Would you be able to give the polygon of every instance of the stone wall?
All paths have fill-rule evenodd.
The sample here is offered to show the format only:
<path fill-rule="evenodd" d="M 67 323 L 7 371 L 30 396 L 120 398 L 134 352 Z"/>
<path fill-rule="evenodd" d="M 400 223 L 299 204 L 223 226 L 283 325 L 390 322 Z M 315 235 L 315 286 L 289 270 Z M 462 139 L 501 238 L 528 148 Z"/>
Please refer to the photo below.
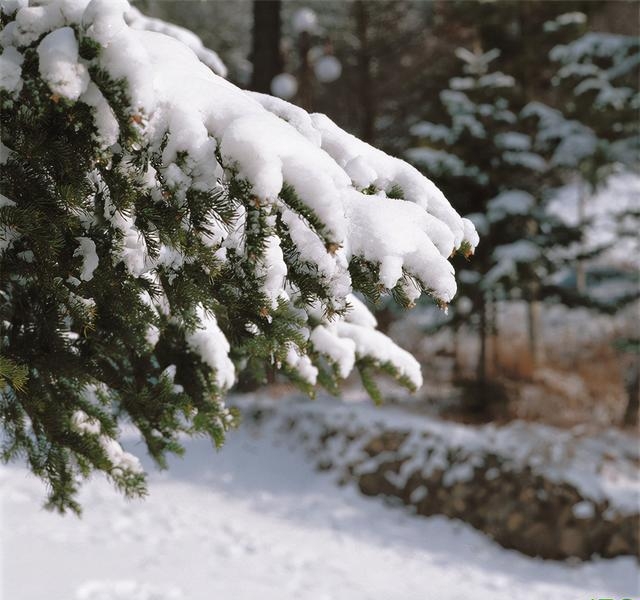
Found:
<path fill-rule="evenodd" d="M 610 557 L 629 555 L 640 557 L 638 536 L 640 527 L 638 511 L 621 510 L 608 499 L 590 497 L 571 483 L 547 476 L 539 456 L 534 460 L 517 459 L 503 451 L 495 452 L 466 440 L 461 444 L 459 432 L 448 436 L 446 432 L 405 430 L 378 423 L 374 426 L 343 415 L 339 418 L 314 410 L 299 410 L 293 415 L 288 411 L 273 419 L 276 414 L 260 409 L 252 413 L 254 420 L 269 421 L 289 440 L 304 448 L 318 469 L 336 472 L 341 483 L 354 482 L 364 495 L 385 496 L 411 507 L 420 515 L 443 515 L 464 521 L 492 538 L 501 545 L 529 555 L 552 559 L 588 559 L 595 556 Z"/>
<path fill-rule="evenodd" d="M 359 473 L 356 464 L 347 469 L 363 494 L 371 496 L 382 495 L 399 499 L 406 505 L 415 507 L 416 513 L 425 516 L 439 514 L 462 520 L 491 537 L 504 547 L 514 549 L 529 555 L 552 559 L 563 559 L 574 557 L 585 560 L 593 556 L 612 557 L 623 555 L 639 556 L 638 535 L 640 524 L 639 516 L 616 514 L 606 501 L 595 503 L 586 499 L 570 484 L 553 482 L 534 472 L 529 466 L 520 471 L 502 469 L 504 459 L 494 454 L 484 457 L 484 465 L 473 467 L 473 477 L 445 486 L 445 471 L 437 470 L 427 477 L 419 472 L 412 473 L 405 482 L 398 482 L 397 476 L 403 462 L 402 458 L 389 458 L 381 462 L 375 471 Z M 365 449 L 372 457 L 384 452 L 392 454 L 398 450 L 398 441 L 404 435 L 389 433 L 370 440 Z"/>

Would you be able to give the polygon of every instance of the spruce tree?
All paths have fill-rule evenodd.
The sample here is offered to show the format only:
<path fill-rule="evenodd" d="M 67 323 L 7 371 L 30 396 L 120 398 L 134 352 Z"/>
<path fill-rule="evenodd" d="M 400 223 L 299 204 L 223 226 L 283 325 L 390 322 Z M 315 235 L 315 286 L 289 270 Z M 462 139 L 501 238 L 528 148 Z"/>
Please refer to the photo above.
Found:
<path fill-rule="evenodd" d="M 587 22 L 577 12 L 549 21 L 546 28 L 549 36 L 564 37 L 549 53 L 557 68 L 554 80 L 558 94 L 562 101 L 562 110 L 556 110 L 539 103 L 532 103 L 522 111 L 538 119 L 539 129 L 536 141 L 538 148 L 550 156 L 550 162 L 558 171 L 574 173 L 573 183 L 578 189 L 577 218 L 578 242 L 564 254 L 575 268 L 575 292 L 572 296 L 564 291 L 565 301 L 610 314 L 619 313 L 640 298 L 639 276 L 636 257 L 627 257 L 631 268 L 621 269 L 607 263 L 607 253 L 614 247 L 624 247 L 625 238 L 632 243 L 625 246 L 637 255 L 638 228 L 640 224 L 640 204 L 631 202 L 624 210 L 609 209 L 617 224 L 617 230 L 611 241 L 589 246 L 584 239 L 584 233 L 592 224 L 589 218 L 590 206 L 610 185 L 614 177 L 636 173 L 640 164 L 640 129 L 638 125 L 640 106 L 640 39 L 636 36 L 590 31 L 575 25 Z M 626 382 L 628 400 L 622 423 L 628 425 L 638 425 L 638 379 L 640 371 L 640 337 L 637 327 L 632 327 L 616 342 L 617 350 L 630 356 Z M 599 292 L 597 282 L 589 282 L 589 269 L 603 260 L 608 271 L 599 275 L 604 293 Z M 607 277 L 613 285 L 606 285 Z"/>
<path fill-rule="evenodd" d="M 496 302 L 516 298 L 526 299 L 533 309 L 540 299 L 543 282 L 553 268 L 553 264 L 543 250 L 557 231 L 550 228 L 543 194 L 547 163 L 533 148 L 533 141 L 513 102 L 516 80 L 500 71 L 492 71 L 489 66 L 501 55 L 497 49 L 486 52 L 473 52 L 460 47 L 456 53 L 464 64 L 463 76 L 451 78 L 448 89 L 440 94 L 443 112 L 436 122 L 420 122 L 411 129 L 423 145 L 408 151 L 409 158 L 429 176 L 437 177 L 449 194 L 460 198 L 460 206 L 476 224 L 486 243 L 481 246 L 472 263 L 460 265 L 461 296 L 471 300 L 470 307 L 463 303 L 464 315 L 470 310 L 477 317 L 480 342 L 477 376 L 481 389 L 476 391 L 479 408 L 483 406 L 484 396 L 493 393 L 487 388 L 488 370 L 488 337 L 496 334 L 495 309 Z M 455 327 L 464 316 L 454 304 L 449 323 Z M 530 338 L 535 338 L 537 326 L 530 318 Z"/>
<path fill-rule="evenodd" d="M 569 174 L 580 189 L 578 205 L 578 227 L 583 231 L 589 225 L 587 215 L 590 201 L 606 184 L 612 173 L 636 169 L 640 163 L 640 133 L 637 120 L 640 103 L 638 80 L 640 76 L 640 42 L 638 37 L 586 30 L 587 19 L 582 13 L 569 13 L 548 22 L 545 28 L 550 39 L 558 41 L 549 54 L 556 67 L 553 83 L 556 87 L 559 109 L 537 102 L 531 102 L 522 112 L 538 122 L 536 145 L 539 151 L 547 155 L 550 163 L 566 179 Z M 588 262 L 607 248 L 586 248 L 577 245 L 573 254 L 576 266 L 576 290 L 581 297 L 574 300 L 589 304 L 586 274 Z M 620 215 L 621 225 L 637 218 L 637 214 Z M 629 235 L 622 226 L 619 235 Z"/>
<path fill-rule="evenodd" d="M 208 436 L 218 446 L 237 418 L 224 405 L 223 396 L 246 371 L 261 380 L 274 367 L 311 395 L 318 384 L 333 392 L 355 367 L 373 398 L 380 397 L 372 374 L 382 370 L 413 390 L 422 383 L 418 362 L 375 329 L 376 321 L 354 292 L 372 301 L 387 293 L 407 307 L 425 292 L 444 305 L 456 294 L 450 256 L 457 251 L 470 255 L 478 241 L 472 224 L 459 216 L 434 184 L 401 160 L 392 158 L 345 133 L 322 115 L 311 115 L 281 100 L 240 90 L 213 72 L 221 70 L 217 57 L 188 32 L 145 18 L 122 0 L 55 0 L 47 4 L 2 3 L 0 194 L 0 369 L 3 460 L 22 458 L 49 486 L 49 507 L 79 510 L 76 495 L 80 481 L 95 471 L 103 472 L 127 495 L 145 494 L 145 477 L 138 460 L 117 442 L 121 423 L 137 427 L 151 456 L 162 466 L 168 452 L 181 452 L 180 434 Z"/>

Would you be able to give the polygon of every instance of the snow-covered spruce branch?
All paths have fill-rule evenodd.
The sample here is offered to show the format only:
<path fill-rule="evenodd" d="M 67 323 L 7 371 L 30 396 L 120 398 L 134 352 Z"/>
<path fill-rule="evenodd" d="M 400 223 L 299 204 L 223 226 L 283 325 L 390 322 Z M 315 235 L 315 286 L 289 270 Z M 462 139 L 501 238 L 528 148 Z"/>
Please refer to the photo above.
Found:
<path fill-rule="evenodd" d="M 189 32 L 145 17 L 121 0 L 56 0 L 45 2 L 2 1 L 0 100 L 2 105 L 0 244 L 2 355 L 29 370 L 26 382 L 5 377 L 0 405 L 5 433 L 5 459 L 25 454 L 32 470 L 50 483 L 50 503 L 59 509 L 74 508 L 78 477 L 97 469 L 106 472 L 128 494 L 145 490 L 136 461 L 116 444 L 118 423 L 125 417 L 139 429 L 152 456 L 161 464 L 167 451 L 179 452 L 178 434 L 206 433 L 219 445 L 233 420 L 220 397 L 246 372 L 261 380 L 268 369 L 278 368 L 310 393 L 318 383 L 332 390 L 357 367 L 370 392 L 377 394 L 370 371 L 382 369 L 413 390 L 422 384 L 418 362 L 377 330 L 375 318 L 353 292 L 375 299 L 387 291 L 408 307 L 425 291 L 444 305 L 455 295 L 454 271 L 448 259 L 455 252 L 471 253 L 479 240 L 472 225 L 456 213 L 435 185 L 406 163 L 388 156 L 342 131 L 324 115 L 311 114 L 277 99 L 240 90 L 218 75 L 224 65 Z"/>

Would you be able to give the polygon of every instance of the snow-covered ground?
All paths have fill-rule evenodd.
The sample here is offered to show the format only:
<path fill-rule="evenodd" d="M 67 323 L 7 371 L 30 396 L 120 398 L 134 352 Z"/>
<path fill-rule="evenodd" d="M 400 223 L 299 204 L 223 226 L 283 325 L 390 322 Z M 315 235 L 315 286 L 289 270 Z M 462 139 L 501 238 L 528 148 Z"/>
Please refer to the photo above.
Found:
<path fill-rule="evenodd" d="M 421 518 L 376 499 L 363 498 L 352 488 L 337 488 L 328 476 L 317 474 L 299 453 L 268 432 L 258 439 L 246 428 L 231 434 L 225 448 L 216 455 L 205 441 L 189 442 L 186 458 L 174 460 L 169 471 L 151 474 L 149 497 L 144 501 L 125 502 L 102 480 L 91 481 L 83 490 L 84 517 L 60 516 L 40 510 L 44 489 L 18 465 L 0 470 L 3 505 L 2 536 L 2 600 L 195 600 L 217 598 L 232 600 L 447 600 L 575 599 L 636 597 L 640 592 L 637 563 L 631 557 L 573 565 L 532 559 L 501 548 L 467 526 L 441 518 Z"/>

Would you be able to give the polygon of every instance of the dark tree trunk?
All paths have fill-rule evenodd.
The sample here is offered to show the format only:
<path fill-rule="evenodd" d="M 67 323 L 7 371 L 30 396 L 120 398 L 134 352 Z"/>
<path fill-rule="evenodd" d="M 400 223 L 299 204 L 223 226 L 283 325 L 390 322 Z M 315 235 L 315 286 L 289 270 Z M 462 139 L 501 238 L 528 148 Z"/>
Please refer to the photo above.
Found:
<path fill-rule="evenodd" d="M 253 66 L 253 70 L 250 88 L 255 91 L 265 93 L 270 93 L 271 80 L 278 74 L 282 72 L 283 64 L 280 48 L 281 30 L 281 22 L 280 18 L 281 0 L 253 0 L 253 14 L 254 18 L 252 38 L 252 48 L 251 59 Z"/>
<path fill-rule="evenodd" d="M 361 114 L 361 128 L 360 135 L 361 139 L 371 144 L 375 143 L 375 127 L 376 105 L 374 85 L 371 66 L 372 58 L 369 39 L 369 17 L 367 3 L 363 0 L 356 0 L 354 6 L 357 34 L 360 46 L 358 56 L 359 89 Z"/>
<path fill-rule="evenodd" d="M 581 187 L 580 195 L 578 199 L 578 226 L 583 233 L 585 231 L 586 221 L 586 209 L 588 190 L 587 185 L 583 183 Z M 587 290 L 587 282 L 585 262 L 583 258 L 578 258 L 576 265 L 576 290 L 580 295 L 584 295 Z"/>
<path fill-rule="evenodd" d="M 298 92 L 297 97 L 298 105 L 310 112 L 313 110 L 313 75 L 311 65 L 309 58 L 309 53 L 311 49 L 311 37 L 308 32 L 304 31 L 300 33 L 298 41 L 298 46 L 300 66 L 298 73 Z"/>
<path fill-rule="evenodd" d="M 480 323 L 479 327 L 480 347 L 477 368 L 477 380 L 480 385 L 485 385 L 487 378 L 487 346 L 488 330 L 487 307 L 486 297 L 484 295 L 481 300 L 480 311 Z"/>
<path fill-rule="evenodd" d="M 493 294 L 491 301 L 491 323 L 492 345 L 492 372 L 494 376 L 497 376 L 500 370 L 500 357 L 499 336 L 498 313 L 498 298 L 496 294 Z"/>
<path fill-rule="evenodd" d="M 623 424 L 629 426 L 638 426 L 640 422 L 640 358 L 636 357 L 635 362 L 631 368 L 626 386 L 628 398 L 627 405 L 623 419 Z"/>
<path fill-rule="evenodd" d="M 541 333 L 541 306 L 539 300 L 532 299 L 527 302 L 527 331 L 529 351 L 533 372 L 542 365 L 543 359 Z"/>
<path fill-rule="evenodd" d="M 453 371 L 452 375 L 453 381 L 458 381 L 461 375 L 460 354 L 460 349 L 459 351 L 460 343 L 460 326 L 457 321 L 453 326 L 453 330 L 452 334 L 453 340 Z"/>

